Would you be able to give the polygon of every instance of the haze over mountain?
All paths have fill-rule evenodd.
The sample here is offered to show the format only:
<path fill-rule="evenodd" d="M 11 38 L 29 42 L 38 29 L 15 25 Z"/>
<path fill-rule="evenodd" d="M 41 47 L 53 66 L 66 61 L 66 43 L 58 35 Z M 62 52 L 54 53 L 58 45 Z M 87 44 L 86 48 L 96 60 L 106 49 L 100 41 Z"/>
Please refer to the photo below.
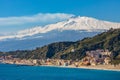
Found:
<path fill-rule="evenodd" d="M 19 50 L 17 49 L 34 49 L 34 48 L 49 44 L 49 43 L 61 41 L 74 41 L 80 39 L 82 39 L 86 37 L 91 37 L 97 34 L 110 29 L 111 28 L 120 28 L 120 23 L 116 23 L 105 21 L 104 21 L 89 17 L 82 17 L 78 16 L 78 17 L 71 18 L 65 21 L 59 22 L 54 24 L 50 24 L 45 26 L 37 26 L 33 28 L 28 29 L 20 31 L 16 33 L 7 35 L 0 35 L 0 51 Z"/>

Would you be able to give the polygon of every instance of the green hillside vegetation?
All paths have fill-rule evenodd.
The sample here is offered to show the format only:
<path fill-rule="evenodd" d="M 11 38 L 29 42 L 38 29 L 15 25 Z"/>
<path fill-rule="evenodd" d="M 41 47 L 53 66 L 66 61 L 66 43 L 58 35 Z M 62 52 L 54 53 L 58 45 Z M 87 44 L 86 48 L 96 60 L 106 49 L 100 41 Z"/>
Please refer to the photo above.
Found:
<path fill-rule="evenodd" d="M 95 36 L 91 38 L 85 38 L 82 40 L 81 40 L 74 42 L 58 42 L 54 43 L 38 48 L 34 49 L 36 50 L 32 50 L 18 51 L 6 52 L 5 55 L 13 55 L 13 56 L 18 58 L 35 59 L 41 59 L 52 58 L 69 59 L 75 60 L 78 59 L 78 60 L 84 58 L 86 54 L 84 53 L 87 51 L 101 49 L 107 49 L 112 52 L 111 57 L 113 63 L 119 63 L 120 61 L 120 29 L 111 29 L 106 32 L 104 32 Z M 1 52 L 0 55 L 2 54 Z"/>
<path fill-rule="evenodd" d="M 48 45 L 42 46 L 44 47 L 37 48 L 34 50 L 21 50 L 6 52 L 5 55 L 13 55 L 13 57 L 24 59 L 41 59 L 52 58 L 55 54 L 56 53 L 63 50 L 67 49 L 70 45 L 74 44 L 74 42 L 55 42 L 57 43 L 53 43 Z"/>
<path fill-rule="evenodd" d="M 111 29 L 108 31 L 97 35 L 92 38 L 86 38 L 80 41 L 74 42 L 76 43 L 72 45 L 66 50 L 62 51 L 56 54 L 60 55 L 61 53 L 61 58 L 66 59 L 80 59 L 84 57 L 85 56 L 85 52 L 87 51 L 99 49 L 105 49 L 103 50 L 107 49 L 112 52 L 111 57 L 113 59 L 120 59 L 120 29 L 114 29 L 116 30 Z M 71 52 L 71 48 L 75 49 L 75 51 L 73 52 Z"/>

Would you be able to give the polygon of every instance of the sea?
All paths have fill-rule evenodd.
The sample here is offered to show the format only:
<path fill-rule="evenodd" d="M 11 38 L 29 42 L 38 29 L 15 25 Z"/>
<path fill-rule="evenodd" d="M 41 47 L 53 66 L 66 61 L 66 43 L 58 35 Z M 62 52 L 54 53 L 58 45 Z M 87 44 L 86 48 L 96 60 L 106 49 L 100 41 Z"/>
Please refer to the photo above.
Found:
<path fill-rule="evenodd" d="M 39 66 L 22 66 L 7 64 L 0 64 L 0 80 L 120 80 L 120 71 L 114 71 L 100 70 L 84 69 L 75 68 L 71 68 L 55 67 Z"/>

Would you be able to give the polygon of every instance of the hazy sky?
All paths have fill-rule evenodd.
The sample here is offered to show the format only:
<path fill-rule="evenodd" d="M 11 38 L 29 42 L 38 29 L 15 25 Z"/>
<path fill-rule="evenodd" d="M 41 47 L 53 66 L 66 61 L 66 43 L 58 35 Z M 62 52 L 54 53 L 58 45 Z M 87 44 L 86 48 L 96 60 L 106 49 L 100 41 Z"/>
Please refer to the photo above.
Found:
<path fill-rule="evenodd" d="M 60 21 L 65 20 L 73 16 L 85 16 L 92 17 L 103 20 L 111 21 L 116 22 L 120 22 L 120 0 L 0 0 L 0 34 L 3 33 L 15 32 L 16 31 L 28 28 L 40 25 L 45 25 L 50 23 L 54 23 Z"/>

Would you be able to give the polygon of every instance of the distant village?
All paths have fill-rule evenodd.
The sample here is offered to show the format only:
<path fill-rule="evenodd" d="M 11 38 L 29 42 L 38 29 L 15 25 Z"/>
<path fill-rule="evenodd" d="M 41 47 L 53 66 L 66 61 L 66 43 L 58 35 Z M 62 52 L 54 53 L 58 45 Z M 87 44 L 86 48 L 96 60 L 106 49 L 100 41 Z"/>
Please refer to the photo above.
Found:
<path fill-rule="evenodd" d="M 8 56 L 4 56 L 0 57 L 0 63 L 11 64 L 21 65 L 34 66 L 34 65 L 38 66 L 42 65 L 40 66 L 65 66 L 74 67 L 89 66 L 104 65 L 111 65 L 110 63 L 111 61 L 110 56 L 111 52 L 107 50 L 99 49 L 98 50 L 86 51 L 86 57 L 85 57 L 81 60 L 71 60 L 55 59 L 25 59 L 15 58 L 10 55 Z M 120 65 L 118 65 L 119 66 L 120 68 Z"/>

